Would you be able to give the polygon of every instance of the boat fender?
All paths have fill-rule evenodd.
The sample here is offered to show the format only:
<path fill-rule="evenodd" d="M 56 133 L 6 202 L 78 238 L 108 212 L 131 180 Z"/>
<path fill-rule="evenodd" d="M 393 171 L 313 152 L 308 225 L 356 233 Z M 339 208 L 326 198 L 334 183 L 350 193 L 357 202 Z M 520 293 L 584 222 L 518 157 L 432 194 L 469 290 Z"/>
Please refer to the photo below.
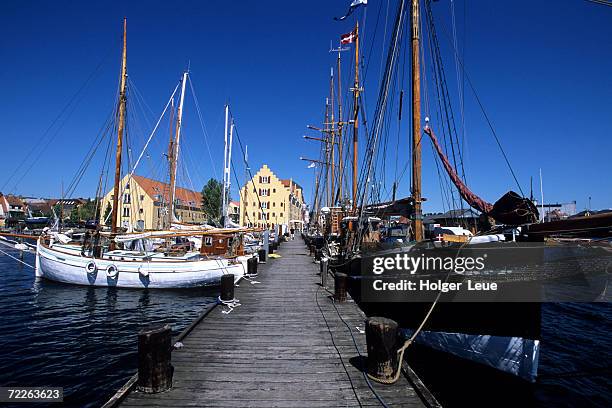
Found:
<path fill-rule="evenodd" d="M 117 268 L 113 263 L 106 268 L 106 273 L 108 277 L 112 279 L 116 279 L 119 273 Z"/>
<path fill-rule="evenodd" d="M 94 261 L 90 261 L 86 264 L 85 268 L 88 274 L 92 274 L 96 273 L 97 269 L 97 266 Z"/>
<path fill-rule="evenodd" d="M 144 269 L 146 268 L 142 265 L 141 264 L 138 268 L 139 273 L 144 277 L 148 277 L 149 273 L 148 269 Z"/>

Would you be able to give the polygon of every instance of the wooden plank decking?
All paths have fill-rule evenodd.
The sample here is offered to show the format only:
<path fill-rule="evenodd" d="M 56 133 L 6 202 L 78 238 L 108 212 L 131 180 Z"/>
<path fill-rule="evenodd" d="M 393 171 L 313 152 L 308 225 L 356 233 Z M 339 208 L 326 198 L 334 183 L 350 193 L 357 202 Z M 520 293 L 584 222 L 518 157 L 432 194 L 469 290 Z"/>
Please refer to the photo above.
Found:
<path fill-rule="evenodd" d="M 123 401 L 122 406 L 283 407 L 346 407 L 382 405 L 368 385 L 360 368 L 365 360 L 364 316 L 353 301 L 333 304 L 329 294 L 319 286 L 318 265 L 313 263 L 303 242 L 298 239 L 284 243 L 277 253 L 283 257 L 259 265 L 258 285 L 243 280 L 236 290 L 236 296 L 242 304 L 230 314 L 224 314 L 225 306 L 218 306 L 182 340 L 184 347 L 172 352 L 172 363 L 175 368 L 172 390 L 159 394 L 147 394 L 131 391 Z M 388 406 L 409 407 L 423 406 L 429 399 L 427 392 L 418 394 L 408 380 L 414 373 L 410 372 L 393 385 L 371 384 Z M 351 332 L 359 349 L 355 347 Z"/>

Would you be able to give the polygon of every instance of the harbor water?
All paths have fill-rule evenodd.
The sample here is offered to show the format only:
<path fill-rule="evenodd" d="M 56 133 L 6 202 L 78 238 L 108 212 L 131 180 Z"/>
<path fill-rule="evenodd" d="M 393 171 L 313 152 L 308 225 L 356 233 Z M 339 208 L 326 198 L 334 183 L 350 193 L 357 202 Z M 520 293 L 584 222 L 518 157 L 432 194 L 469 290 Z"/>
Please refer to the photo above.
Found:
<path fill-rule="evenodd" d="M 137 371 L 137 334 L 140 329 L 152 325 L 169 323 L 176 335 L 186 327 L 204 310 L 216 302 L 216 291 L 209 289 L 167 290 L 140 290 L 80 287 L 36 279 L 32 269 L 2 254 L 0 258 L 0 314 L 2 318 L 0 325 L 0 386 L 51 386 L 64 388 L 64 406 L 77 407 L 99 407 Z M 24 261 L 33 266 L 35 257 L 31 254 L 25 254 Z M 18 252 L 2 246 L 1 250 L 18 256 Z M 20 403 L 19 408 L 29 405 Z"/>
<path fill-rule="evenodd" d="M 155 324 L 170 324 L 176 335 L 204 310 L 216 302 L 216 291 L 208 289 L 150 291 L 79 287 L 35 279 L 33 269 L 5 256 L 0 256 L 0 344 L 3 351 L 0 355 L 0 386 L 64 386 L 65 406 L 84 407 L 100 407 L 136 370 L 137 333 L 140 329 Z M 612 329 L 612 307 L 611 303 L 575 304 L 545 304 L 543 308 L 542 343 L 538 381 L 534 385 L 443 354 L 413 347 L 408 354 L 411 363 L 428 387 L 445 407 L 482 406 L 533 406 L 548 407 L 607 406 L 612 397 L 609 386 L 612 380 L 610 367 L 612 344 L 609 334 Z M 33 254 L 25 254 L 24 262 L 33 265 Z M 18 251 L 3 246 L 2 250 L 18 256 Z"/>

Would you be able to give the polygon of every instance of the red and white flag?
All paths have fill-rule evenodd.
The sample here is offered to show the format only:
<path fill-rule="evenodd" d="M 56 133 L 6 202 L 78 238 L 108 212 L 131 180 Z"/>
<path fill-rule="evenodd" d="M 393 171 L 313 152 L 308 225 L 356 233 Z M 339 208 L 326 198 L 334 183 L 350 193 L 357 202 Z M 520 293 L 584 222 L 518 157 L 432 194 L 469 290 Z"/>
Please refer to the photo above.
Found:
<path fill-rule="evenodd" d="M 355 30 L 352 31 L 352 32 L 345 34 L 341 35 L 341 41 L 340 41 L 342 45 L 353 43 L 357 37 Z"/>

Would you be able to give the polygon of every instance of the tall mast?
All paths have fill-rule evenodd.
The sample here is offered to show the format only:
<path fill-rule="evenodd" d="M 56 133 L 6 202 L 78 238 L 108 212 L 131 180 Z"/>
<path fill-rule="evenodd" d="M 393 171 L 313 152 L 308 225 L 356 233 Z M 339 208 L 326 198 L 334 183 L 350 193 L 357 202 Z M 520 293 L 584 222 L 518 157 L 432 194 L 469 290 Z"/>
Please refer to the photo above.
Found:
<path fill-rule="evenodd" d="M 225 116 L 224 139 L 224 154 L 223 171 L 222 194 L 221 198 L 222 198 L 222 210 L 221 214 L 224 218 L 226 214 L 226 190 L 227 186 L 226 177 L 227 160 L 228 140 L 229 115 L 229 106 L 227 103 L 225 106 Z M 223 227 L 225 227 L 225 218 Z"/>
<path fill-rule="evenodd" d="M 173 220 L 175 205 L 176 182 L 176 178 L 178 159 L 180 138 L 182 122 L 182 117 L 186 83 L 188 74 L 188 71 L 185 71 L 182 78 L 181 95 L 177 112 L 175 136 L 171 154 L 169 158 L 170 162 L 170 183 L 168 215 L 167 222 L 167 226 L 170 227 Z"/>
<path fill-rule="evenodd" d="M 126 107 L 126 92 L 127 70 L 127 41 L 126 37 L 127 31 L 127 19 L 124 17 L 123 38 L 123 42 L 122 61 L 120 83 L 120 90 L 118 118 L 118 128 L 116 154 L 115 178 L 114 183 L 112 214 L 112 221 L 111 234 L 116 234 L 118 226 L 118 220 L 120 197 L 120 181 L 122 148 L 123 136 L 125 127 Z"/>
<path fill-rule="evenodd" d="M 338 185 L 339 191 L 338 198 L 341 202 L 342 200 L 343 175 L 343 158 L 342 154 L 343 148 L 343 141 L 342 132 L 343 128 L 342 115 L 341 76 L 341 53 L 342 49 L 341 44 L 338 48 L 337 67 L 337 93 L 338 115 L 338 149 L 339 179 Z"/>
<path fill-rule="evenodd" d="M 359 91 L 359 26 L 357 20 L 355 30 L 355 81 L 353 90 L 354 98 L 353 129 L 353 142 L 352 185 L 352 201 L 353 203 L 352 208 L 354 214 L 356 212 L 357 188 L 357 174 L 358 152 L 358 115 L 359 109 L 358 105 Z"/>
<path fill-rule="evenodd" d="M 330 109 L 329 107 L 330 115 L 330 146 L 331 148 L 330 153 L 331 175 L 331 206 L 335 206 L 335 192 L 336 194 L 335 185 L 335 148 L 336 138 L 334 118 L 334 79 L 333 68 L 331 68 L 330 73 Z"/>
<path fill-rule="evenodd" d="M 226 110 L 225 139 L 224 158 L 223 181 L 222 204 L 222 212 L 224 227 L 229 226 L 228 216 L 229 218 L 229 194 L 231 182 L 231 157 L 234 125 L 233 120 L 229 116 L 229 105 L 226 104 Z M 228 125 L 229 121 L 229 140 L 227 131 Z"/>
<path fill-rule="evenodd" d="M 412 0 L 412 84 L 412 120 L 413 124 L 412 135 L 412 149 L 413 153 L 412 162 L 412 195 L 414 202 L 414 236 L 416 241 L 423 241 L 423 234 L 421 184 L 421 115 L 420 108 L 421 104 L 420 87 L 420 57 L 419 53 L 420 41 L 420 31 L 419 27 L 420 19 L 419 14 L 420 0 Z"/>
<path fill-rule="evenodd" d="M 325 182 L 327 194 L 326 196 L 327 198 L 326 202 L 328 207 L 332 207 L 331 198 L 330 171 L 331 158 L 330 153 L 330 145 L 331 133 L 329 125 L 330 121 L 330 114 L 329 116 L 330 109 L 329 98 L 326 98 L 325 105 L 324 129 L 325 153 L 325 165 L 326 171 L 325 178 Z"/>

